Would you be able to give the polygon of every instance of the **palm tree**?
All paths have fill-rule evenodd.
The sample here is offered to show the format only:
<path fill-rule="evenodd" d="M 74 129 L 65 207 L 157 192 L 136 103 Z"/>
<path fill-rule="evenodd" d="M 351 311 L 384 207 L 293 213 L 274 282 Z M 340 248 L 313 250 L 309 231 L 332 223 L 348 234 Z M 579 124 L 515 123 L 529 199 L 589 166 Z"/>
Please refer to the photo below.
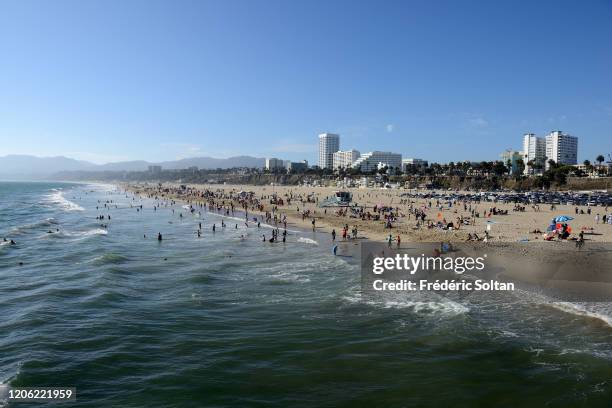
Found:
<path fill-rule="evenodd" d="M 605 159 L 603 155 L 602 156 L 601 154 L 596 157 L 596 160 L 601 167 L 601 163 L 603 163 Z"/>
<path fill-rule="evenodd" d="M 516 175 L 520 176 L 521 175 L 524 173 L 525 167 L 524 159 L 520 158 L 516 160 Z"/>
<path fill-rule="evenodd" d="M 592 172 L 593 168 L 590 161 L 588 160 L 584 160 L 583 164 L 585 167 L 586 173 L 589 174 Z"/>

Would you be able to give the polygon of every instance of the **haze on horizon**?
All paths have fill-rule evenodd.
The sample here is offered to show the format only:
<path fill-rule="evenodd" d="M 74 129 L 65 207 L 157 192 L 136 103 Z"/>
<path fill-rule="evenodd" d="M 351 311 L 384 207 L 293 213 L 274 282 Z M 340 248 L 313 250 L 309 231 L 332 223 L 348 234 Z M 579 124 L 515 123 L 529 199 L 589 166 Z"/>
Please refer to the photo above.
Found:
<path fill-rule="evenodd" d="M 556 128 L 579 137 L 579 162 L 612 152 L 612 1 L 596 0 L 586 3 L 571 1 L 436 1 L 247 1 L 55 1 L 9 1 L 0 2 L 0 141 L 0 154 L 60 155 L 96 163 L 138 160 L 156 162 L 199 156 L 226 157 L 242 155 L 316 161 L 318 133 L 329 131 L 341 134 L 341 149 L 397 151 L 407 157 L 422 157 L 431 161 L 495 160 L 504 148 L 520 149 L 522 133 L 533 132 L 541 136 Z"/>

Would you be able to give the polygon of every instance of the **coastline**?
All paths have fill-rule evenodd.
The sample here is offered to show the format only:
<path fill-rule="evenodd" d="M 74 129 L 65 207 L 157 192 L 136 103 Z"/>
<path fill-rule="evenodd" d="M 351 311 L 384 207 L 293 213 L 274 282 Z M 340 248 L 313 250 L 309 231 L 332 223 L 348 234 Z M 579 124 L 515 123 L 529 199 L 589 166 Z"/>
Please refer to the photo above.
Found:
<path fill-rule="evenodd" d="M 552 218 L 561 215 L 574 215 L 575 206 L 557 205 L 554 210 L 543 204 L 537 207 L 525 206 L 521 212 L 513 211 L 514 204 L 489 202 L 448 204 L 429 199 L 402 198 L 403 190 L 363 189 L 345 189 L 353 194 L 353 202 L 363 211 L 374 212 L 374 208 L 389 207 L 396 218 L 391 228 L 386 228 L 384 219 L 374 220 L 359 218 L 348 213 L 339 214 L 337 207 L 320 208 L 318 203 L 333 194 L 335 189 L 327 187 L 276 186 L 185 184 L 186 190 L 182 190 L 180 183 L 165 183 L 161 186 L 167 190 L 164 197 L 187 202 L 201 200 L 198 194 L 205 192 L 214 192 L 229 202 L 231 197 L 241 191 L 252 192 L 263 207 L 258 208 L 250 207 L 248 212 L 260 216 L 275 209 L 277 214 L 287 217 L 287 224 L 305 231 L 311 231 L 314 218 L 316 232 L 329 235 L 335 229 L 337 237 L 341 237 L 343 227 L 348 226 L 350 232 L 354 228 L 358 229 L 357 237 L 362 241 L 387 242 L 390 234 L 394 243 L 400 237 L 402 242 L 466 242 L 473 233 L 481 237 L 488 233 L 491 242 L 544 242 L 543 235 Z M 612 242 L 612 225 L 596 224 L 595 219 L 596 213 L 605 214 L 607 210 L 602 207 L 593 207 L 593 213 L 587 215 L 584 205 L 585 214 L 577 215 L 570 224 L 574 230 L 567 243 L 576 238 L 579 230 L 585 230 L 585 241 Z M 159 193 L 157 184 L 145 183 L 118 183 L 120 187 L 138 194 L 148 195 Z M 415 219 L 414 210 L 420 210 L 426 213 L 426 221 L 439 224 L 454 222 L 455 228 L 445 229 L 437 227 L 429 228 Z M 271 204 L 269 200 L 273 195 L 286 201 L 288 197 L 293 197 L 291 204 Z M 492 214 L 491 210 L 506 213 L 502 215 Z M 478 214 L 474 218 L 470 209 Z M 305 211 L 309 216 L 302 216 Z M 459 220 L 470 220 L 464 223 Z"/>
<path fill-rule="evenodd" d="M 298 217 L 288 215 L 287 228 L 288 235 L 299 235 L 298 239 L 312 240 L 315 244 L 321 248 L 328 248 L 331 253 L 334 245 L 338 245 L 338 255 L 344 258 L 348 263 L 359 263 L 360 242 L 371 240 L 367 237 L 358 237 L 358 239 L 353 239 L 341 240 L 339 233 L 334 242 L 331 233 L 333 227 L 326 223 L 322 225 L 317 224 L 315 230 L 309 229 L 307 221 L 303 221 Z M 261 222 L 261 232 L 271 231 L 277 228 L 281 231 L 284 229 L 282 225 L 275 226 L 262 220 L 265 215 L 265 210 L 261 211 L 249 209 L 249 222 L 254 226 L 251 228 L 257 228 L 252 221 L 252 216 L 256 216 Z M 137 196 L 149 198 L 140 186 L 126 183 L 95 183 L 93 184 L 111 185 L 132 193 Z M 245 221 L 245 211 L 237 207 L 232 215 L 227 215 L 211 209 L 208 210 L 208 214 L 223 219 L 228 219 Z M 191 205 L 194 201 L 179 195 L 173 194 L 163 196 L 164 200 L 172 200 L 181 205 Z M 268 238 L 271 235 L 265 234 Z"/>

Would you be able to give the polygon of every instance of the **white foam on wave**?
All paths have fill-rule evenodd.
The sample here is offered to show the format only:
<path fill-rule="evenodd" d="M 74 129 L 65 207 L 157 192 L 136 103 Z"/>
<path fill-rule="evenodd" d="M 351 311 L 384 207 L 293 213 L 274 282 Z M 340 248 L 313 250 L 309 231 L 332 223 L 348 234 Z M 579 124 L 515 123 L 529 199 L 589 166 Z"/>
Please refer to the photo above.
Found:
<path fill-rule="evenodd" d="M 47 201 L 53 204 L 57 205 L 66 211 L 84 211 L 84 208 L 73 202 L 65 198 L 62 191 L 55 191 L 48 196 Z"/>
<path fill-rule="evenodd" d="M 16 234 L 21 234 L 27 230 L 34 229 L 40 227 L 49 226 L 57 224 L 57 220 L 51 217 L 44 220 L 32 223 L 14 227 L 9 231 L 9 235 Z"/>
<path fill-rule="evenodd" d="M 108 233 L 108 231 L 104 229 L 100 228 L 96 229 L 95 229 L 78 233 L 77 232 L 77 236 L 83 236 L 102 235 L 107 235 Z"/>
<path fill-rule="evenodd" d="M 612 302 L 598 302 L 582 304 L 569 302 L 563 302 L 555 300 L 543 294 L 518 289 L 513 292 L 521 298 L 526 299 L 536 304 L 551 307 L 563 312 L 582 317 L 600 320 L 612 328 Z"/>
<path fill-rule="evenodd" d="M 605 323 L 612 328 L 612 316 L 601 311 L 587 309 L 587 307 L 582 305 L 569 302 L 551 302 L 549 305 L 554 308 L 562 311 L 568 313 L 580 316 L 599 320 Z"/>
<path fill-rule="evenodd" d="M 388 309 L 408 309 L 419 315 L 423 315 L 432 314 L 450 317 L 468 313 L 471 310 L 466 306 L 446 298 L 441 297 L 435 300 L 417 300 L 406 298 L 401 298 L 395 297 L 392 299 L 366 299 L 362 298 L 360 293 L 350 296 L 344 296 L 343 298 L 346 302 L 354 304 L 365 304 L 370 306 Z"/>
<path fill-rule="evenodd" d="M 100 235 L 107 235 L 108 231 L 102 228 L 92 229 L 93 230 L 83 231 L 71 232 L 63 231 L 47 233 L 39 237 L 44 239 L 57 238 L 86 238 L 91 236 Z"/>
<path fill-rule="evenodd" d="M 318 245 L 318 242 L 315 240 L 309 238 L 301 237 L 299 238 L 298 238 L 297 242 L 309 244 L 316 245 Z"/>

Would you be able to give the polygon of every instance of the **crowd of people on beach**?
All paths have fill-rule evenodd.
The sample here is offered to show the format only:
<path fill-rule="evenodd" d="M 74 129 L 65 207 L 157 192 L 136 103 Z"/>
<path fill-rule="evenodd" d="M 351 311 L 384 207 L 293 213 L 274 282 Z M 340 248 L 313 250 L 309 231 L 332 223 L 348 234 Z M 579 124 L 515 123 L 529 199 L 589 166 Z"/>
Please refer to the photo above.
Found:
<path fill-rule="evenodd" d="M 244 213 L 247 227 L 249 221 L 256 222 L 259 226 L 262 221 L 276 229 L 281 228 L 286 232 L 289 216 L 297 215 L 303 223 L 309 223 L 314 232 L 318 227 L 318 219 L 323 218 L 332 231 L 332 239 L 335 240 L 336 231 L 330 223 L 330 217 L 339 221 L 353 219 L 355 225 L 349 229 L 356 229 L 357 222 L 380 224 L 383 230 L 399 229 L 396 234 L 392 234 L 394 243 L 398 236 L 405 233 L 406 225 L 410 225 L 410 229 L 446 232 L 467 229 L 464 236 L 467 241 L 494 239 L 490 232 L 489 218 L 509 216 L 509 211 L 522 213 L 526 211 L 526 206 L 519 202 L 515 202 L 513 207 L 503 208 L 493 205 L 485 209 L 478 209 L 482 204 L 480 198 L 472 198 L 443 200 L 431 198 L 423 203 L 407 198 L 401 198 L 393 204 L 394 196 L 389 194 L 388 204 L 360 205 L 355 202 L 349 205 L 332 208 L 333 214 L 328 214 L 329 208 L 318 208 L 319 196 L 313 193 L 294 193 L 290 190 L 282 195 L 273 192 L 258 195 L 251 191 L 228 190 L 224 188 L 206 188 L 200 189 L 187 186 L 161 186 L 143 188 L 142 191 L 151 198 L 181 199 L 190 205 L 190 210 L 206 205 L 208 209 L 222 214 L 234 216 L 237 209 Z M 280 235 L 273 233 L 271 237 L 267 237 L 268 242 L 278 242 Z M 610 216 L 605 215 L 600 218 L 603 223 L 612 223 Z M 484 219 L 477 224 L 482 226 L 482 230 L 474 231 L 478 219 Z M 356 197 L 369 197 L 371 193 L 356 194 Z M 540 211 L 538 203 L 531 207 L 534 212 Z M 590 213 L 591 209 L 582 210 L 577 208 L 577 213 L 586 211 Z M 261 218 L 248 216 L 257 213 Z M 342 235 L 345 235 L 346 228 L 342 228 Z"/>

